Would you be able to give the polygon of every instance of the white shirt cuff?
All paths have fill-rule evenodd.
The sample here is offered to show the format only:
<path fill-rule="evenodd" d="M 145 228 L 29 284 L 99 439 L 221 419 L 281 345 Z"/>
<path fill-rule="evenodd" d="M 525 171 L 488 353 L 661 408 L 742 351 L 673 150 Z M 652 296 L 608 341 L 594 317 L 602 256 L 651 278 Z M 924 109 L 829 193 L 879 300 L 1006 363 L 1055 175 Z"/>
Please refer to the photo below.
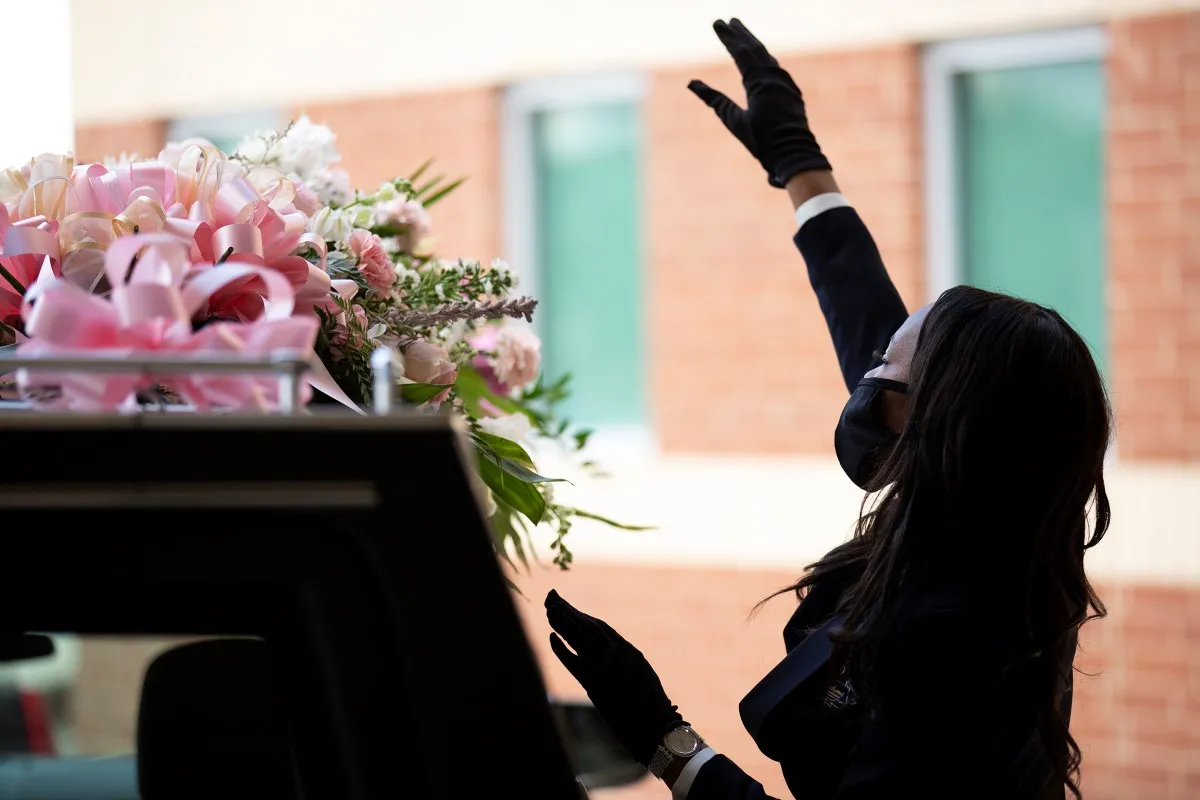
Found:
<path fill-rule="evenodd" d="M 695 778 L 705 763 L 717 754 L 711 747 L 706 747 L 692 757 L 684 767 L 672 788 L 672 800 L 685 800 Z"/>
<path fill-rule="evenodd" d="M 843 194 L 830 192 L 817 195 L 807 200 L 796 209 L 795 216 L 798 228 L 804 226 L 808 221 L 821 214 L 834 208 L 849 207 L 850 203 Z"/>

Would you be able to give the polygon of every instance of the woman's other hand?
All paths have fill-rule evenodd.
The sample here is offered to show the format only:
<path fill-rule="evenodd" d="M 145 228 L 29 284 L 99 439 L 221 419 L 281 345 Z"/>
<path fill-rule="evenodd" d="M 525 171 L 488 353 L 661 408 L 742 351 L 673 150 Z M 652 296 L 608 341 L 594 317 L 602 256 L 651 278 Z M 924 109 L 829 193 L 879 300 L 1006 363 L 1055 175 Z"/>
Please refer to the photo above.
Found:
<path fill-rule="evenodd" d="M 743 109 L 722 93 L 697 80 L 689 83 L 689 89 L 714 110 L 726 127 L 762 165 L 772 186 L 783 189 L 797 174 L 818 170 L 827 172 L 832 169 L 809 128 L 804 100 L 800 91 L 790 76 L 757 38 L 736 18 L 727 23 L 717 20 L 713 29 L 732 57 L 741 74 L 747 98 L 747 107 Z"/>
<path fill-rule="evenodd" d="M 544 600 L 548 620 L 555 633 L 550 634 L 550 643 L 555 654 L 586 691 L 597 711 L 632 757 L 644 766 L 648 765 L 667 732 L 686 724 L 666 695 L 658 676 L 640 651 L 622 637 L 607 623 L 578 611 L 552 589 Z"/>

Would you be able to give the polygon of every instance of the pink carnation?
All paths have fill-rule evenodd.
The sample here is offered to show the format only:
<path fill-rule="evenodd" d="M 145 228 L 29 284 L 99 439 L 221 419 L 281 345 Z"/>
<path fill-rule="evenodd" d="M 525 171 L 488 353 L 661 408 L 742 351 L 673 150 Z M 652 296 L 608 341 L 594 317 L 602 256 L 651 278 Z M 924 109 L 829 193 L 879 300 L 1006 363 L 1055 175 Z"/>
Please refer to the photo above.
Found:
<path fill-rule="evenodd" d="M 358 269 L 372 290 L 380 294 L 386 294 L 391 288 L 395 280 L 395 267 L 389 258 L 379 236 L 364 229 L 354 229 L 348 240 L 348 247 L 358 260 Z"/>
<path fill-rule="evenodd" d="M 399 238 L 405 251 L 411 253 L 415 252 L 432 234 L 432 222 L 427 211 L 419 201 L 400 198 L 396 198 L 381 205 L 379 210 L 384 222 L 406 230 Z"/>
<path fill-rule="evenodd" d="M 526 325 L 486 326 L 471 342 L 472 346 L 482 352 L 474 361 L 474 365 L 497 393 L 506 394 L 512 390 L 524 388 L 536 381 L 540 371 L 540 340 Z"/>

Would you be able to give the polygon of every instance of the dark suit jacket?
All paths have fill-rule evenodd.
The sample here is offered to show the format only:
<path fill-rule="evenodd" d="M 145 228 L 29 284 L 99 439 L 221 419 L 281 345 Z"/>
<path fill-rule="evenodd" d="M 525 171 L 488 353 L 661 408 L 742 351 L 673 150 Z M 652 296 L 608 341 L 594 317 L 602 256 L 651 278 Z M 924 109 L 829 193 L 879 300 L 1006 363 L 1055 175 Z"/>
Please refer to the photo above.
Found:
<path fill-rule="evenodd" d="M 1029 649 L 1021 631 L 1004 615 L 1003 588 L 949 581 L 933 582 L 908 596 L 914 598 L 899 609 L 875 660 L 876 689 L 869 702 L 857 697 L 845 674 L 835 674 L 829 659 L 832 648 L 827 635 L 839 622 L 834 613 L 843 592 L 856 575 L 835 576 L 811 590 L 784 629 L 787 656 L 741 703 L 742 720 L 764 754 L 781 764 L 785 779 L 796 800 L 879 800 L 897 798 L 1027 798 L 1062 797 L 1061 787 L 1046 788 L 1050 770 L 1035 730 L 1036 718 Z M 831 209 L 808 222 L 795 237 L 829 329 L 845 383 L 851 390 L 874 364 L 873 351 L 881 351 L 908 314 L 867 229 L 853 209 Z M 760 784 L 720 754 L 701 767 L 687 800 L 761 800 L 768 797 Z M 1061 657 L 1074 658 L 1074 639 Z"/>

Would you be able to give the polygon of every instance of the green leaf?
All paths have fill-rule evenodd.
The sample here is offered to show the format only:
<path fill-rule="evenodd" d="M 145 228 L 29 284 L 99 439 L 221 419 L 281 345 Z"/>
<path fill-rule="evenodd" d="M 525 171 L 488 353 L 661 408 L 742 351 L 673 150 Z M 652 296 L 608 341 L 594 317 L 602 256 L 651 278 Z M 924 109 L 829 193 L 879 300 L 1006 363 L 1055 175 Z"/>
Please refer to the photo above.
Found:
<path fill-rule="evenodd" d="M 452 387 L 449 385 L 441 385 L 421 383 L 407 383 L 401 385 L 401 393 L 404 400 L 409 403 L 420 405 L 429 401 L 445 390 Z"/>
<path fill-rule="evenodd" d="M 584 429 L 573 434 L 577 449 L 583 449 L 593 432 L 591 429 Z"/>
<path fill-rule="evenodd" d="M 387 224 L 382 224 L 371 227 L 371 232 L 383 238 L 399 236 L 407 231 L 405 227 Z"/>
<path fill-rule="evenodd" d="M 473 433 L 471 439 L 481 458 L 486 458 L 494 462 L 510 475 L 528 483 L 566 482 L 565 480 L 548 478 L 537 473 L 533 462 L 524 449 L 510 440 L 480 431 Z"/>
<path fill-rule="evenodd" d="M 501 410 L 507 413 L 524 413 L 529 416 L 529 412 L 517 402 L 505 397 L 498 396 L 489 389 L 486 381 L 480 373 L 469 365 L 462 365 L 459 369 L 455 385 L 457 395 L 463 402 L 465 410 L 476 418 L 488 415 L 483 411 L 480 401 L 485 399 Z"/>
<path fill-rule="evenodd" d="M 445 175 L 437 175 L 419 187 L 416 187 L 414 193 L 415 198 L 420 199 L 428 192 L 434 189 L 439 183 L 445 179 Z"/>
<path fill-rule="evenodd" d="M 435 158 L 430 158 L 415 170 L 408 178 L 408 182 L 415 184 L 418 179 L 429 169 L 435 161 Z"/>
<path fill-rule="evenodd" d="M 466 179 L 465 177 L 456 180 L 447 185 L 428 197 L 422 199 L 422 205 L 427 209 L 431 207 L 436 203 L 452 192 L 464 183 Z"/>
<path fill-rule="evenodd" d="M 623 524 L 597 514 L 579 509 L 571 509 L 571 513 L 575 516 L 584 518 L 594 520 L 618 529 L 630 531 L 648 531 L 657 529 L 653 526 L 638 526 Z"/>
<path fill-rule="evenodd" d="M 487 457 L 479 457 L 477 461 L 480 476 L 484 482 L 495 495 L 497 500 L 506 504 L 526 517 L 535 524 L 539 524 L 545 514 L 546 504 L 541 493 L 534 484 L 524 481 L 505 472 L 497 462 Z"/>
<path fill-rule="evenodd" d="M 508 588 L 518 594 L 524 600 L 528 601 L 528 597 L 524 594 L 513 580 L 504 574 L 503 578 Z"/>
<path fill-rule="evenodd" d="M 502 558 L 515 569 L 519 569 L 513 558 L 513 551 L 524 568 L 528 571 L 529 564 L 522 545 L 521 536 L 513 524 L 513 512 L 509 507 L 497 504 L 498 510 L 490 519 L 494 547 Z M 513 542 L 512 552 L 510 552 L 508 542 Z"/>
<path fill-rule="evenodd" d="M 473 435 L 487 445 L 491 452 L 495 453 L 498 457 L 510 459 L 531 468 L 535 466 L 530 456 L 518 443 L 508 439 L 482 431 L 478 431 Z"/>

